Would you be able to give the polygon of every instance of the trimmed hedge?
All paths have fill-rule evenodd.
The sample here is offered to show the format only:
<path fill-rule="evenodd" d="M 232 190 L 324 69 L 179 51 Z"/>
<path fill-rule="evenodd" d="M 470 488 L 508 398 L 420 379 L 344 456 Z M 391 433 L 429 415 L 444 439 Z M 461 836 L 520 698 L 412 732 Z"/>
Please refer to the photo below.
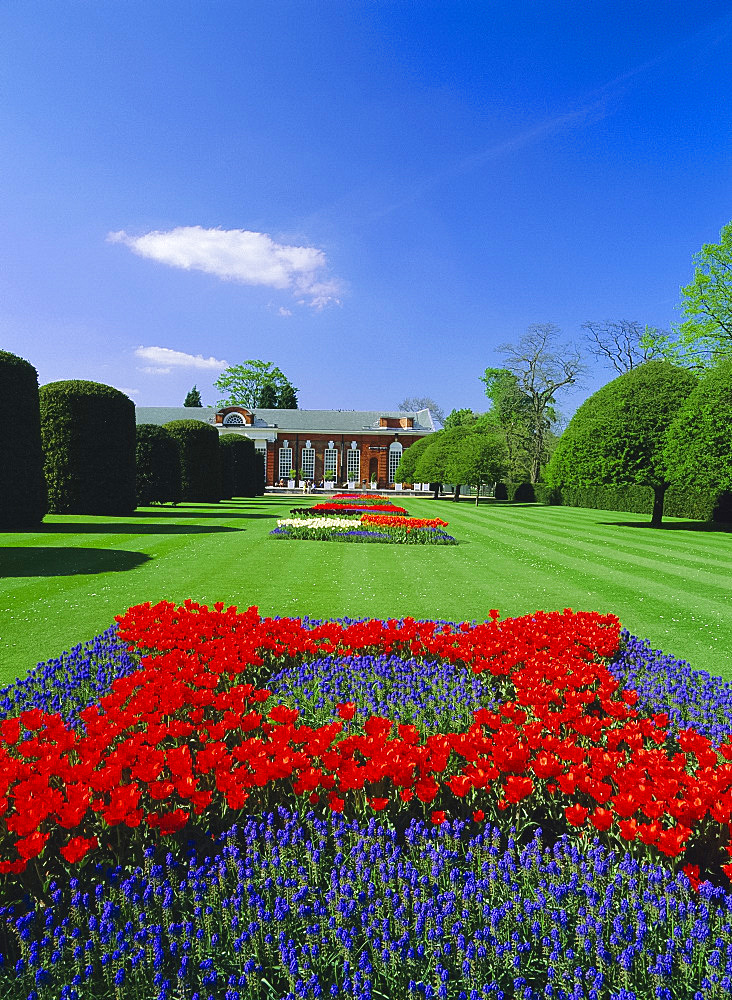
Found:
<path fill-rule="evenodd" d="M 235 432 L 221 434 L 219 440 L 221 459 L 221 499 L 229 499 L 233 497 L 251 497 L 256 495 L 256 450 L 253 440 Z"/>
<path fill-rule="evenodd" d="M 647 515 L 652 513 L 654 492 L 651 486 L 611 486 L 603 485 L 554 488 L 544 485 L 537 485 L 536 489 L 538 502 L 550 505 L 559 505 L 613 511 L 619 511 Z M 694 520 L 732 523 L 732 493 L 718 490 L 708 490 L 696 487 L 671 486 L 666 490 L 663 515 Z"/>
<path fill-rule="evenodd" d="M 135 459 L 136 428 L 134 404 L 125 394 L 110 386 L 89 381 L 71 380 L 51 383 L 40 388 L 39 395 L 42 444 L 45 455 L 44 472 L 48 487 L 49 511 L 60 514 L 122 515 L 132 512 L 136 508 Z"/>
<path fill-rule="evenodd" d="M 221 463 L 218 431 L 211 425 L 198 420 L 184 419 L 169 422 L 163 426 L 173 437 L 178 445 L 181 467 L 181 497 L 182 501 L 215 503 L 219 501 L 221 494 Z"/>
<path fill-rule="evenodd" d="M 6 419 L 0 447 L 0 528 L 7 529 L 33 527 L 41 523 L 48 509 L 47 487 L 43 472 L 43 457 L 40 420 L 38 378 L 36 369 L 27 361 L 9 352 L 0 351 L 0 396 L 8 405 L 8 411 L 12 416 L 12 423 Z"/>
<path fill-rule="evenodd" d="M 147 506 L 153 503 L 179 502 L 181 498 L 181 466 L 178 444 L 171 434 L 163 426 L 142 423 L 136 427 L 136 486 L 137 502 L 139 506 Z"/>

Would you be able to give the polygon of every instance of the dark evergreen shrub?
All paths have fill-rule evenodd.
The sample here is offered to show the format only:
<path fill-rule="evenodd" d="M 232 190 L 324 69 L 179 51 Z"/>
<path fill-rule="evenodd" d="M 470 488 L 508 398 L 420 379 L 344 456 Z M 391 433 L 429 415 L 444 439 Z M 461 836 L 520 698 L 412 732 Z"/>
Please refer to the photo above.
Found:
<path fill-rule="evenodd" d="M 229 432 L 222 435 L 219 440 L 221 451 L 221 494 L 222 498 L 254 496 L 256 451 L 253 440 L 243 435 Z"/>
<path fill-rule="evenodd" d="M 54 513 L 75 514 L 120 515 L 130 513 L 136 506 L 135 471 L 135 406 L 125 394 L 110 386 L 89 381 L 71 380 L 47 384 L 39 390 L 42 441 L 45 458 L 44 470 L 48 488 L 49 510 Z"/>
<path fill-rule="evenodd" d="M 0 529 L 9 529 L 31 527 L 40 524 L 48 509 L 46 482 L 43 473 L 43 456 L 41 439 L 38 380 L 36 369 L 27 361 L 9 352 L 0 351 L 0 396 L 8 407 L 0 448 Z"/>
<path fill-rule="evenodd" d="M 515 502 L 536 502 L 536 498 L 534 484 L 527 482 L 513 484 L 513 489 L 509 491 L 509 499 Z"/>
<path fill-rule="evenodd" d="M 494 494 L 494 498 L 497 500 L 508 500 L 508 489 L 506 484 L 502 482 L 498 482 L 495 487 Z"/>
<path fill-rule="evenodd" d="M 252 493 L 245 495 L 257 496 L 265 494 L 265 458 L 261 453 L 255 450 L 255 459 L 253 469 L 253 480 L 251 485 Z"/>
<path fill-rule="evenodd" d="M 178 445 L 181 467 L 181 500 L 191 502 L 216 502 L 220 499 L 221 479 L 221 467 L 218 431 L 211 425 L 197 420 L 185 419 L 170 422 L 164 425 L 166 429 L 173 437 Z"/>
<path fill-rule="evenodd" d="M 180 456 L 177 442 L 165 427 L 152 424 L 139 424 L 136 429 L 136 482 L 137 502 L 139 506 L 147 506 L 153 503 L 179 502 L 181 498 L 181 471 Z"/>

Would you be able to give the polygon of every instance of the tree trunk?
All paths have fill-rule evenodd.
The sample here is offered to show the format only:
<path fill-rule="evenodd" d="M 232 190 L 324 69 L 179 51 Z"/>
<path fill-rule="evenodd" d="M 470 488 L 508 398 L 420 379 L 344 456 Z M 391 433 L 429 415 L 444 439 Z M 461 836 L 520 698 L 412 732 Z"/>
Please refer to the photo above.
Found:
<path fill-rule="evenodd" d="M 475 505 L 478 506 L 479 504 L 480 494 L 481 484 L 480 481 L 477 485 L 476 490 L 476 496 Z"/>
<path fill-rule="evenodd" d="M 460 494 L 460 489 L 461 489 L 460 485 L 455 485 L 454 488 L 453 502 L 457 502 L 459 500 Z"/>
<path fill-rule="evenodd" d="M 667 488 L 664 484 L 663 486 L 654 487 L 654 499 L 651 526 L 655 528 L 662 528 L 662 520 L 664 504 L 665 494 Z"/>
<path fill-rule="evenodd" d="M 439 497 L 440 489 L 441 484 L 437 483 L 432 483 L 434 484 L 430 484 L 433 491 L 433 499 L 438 501 Z"/>

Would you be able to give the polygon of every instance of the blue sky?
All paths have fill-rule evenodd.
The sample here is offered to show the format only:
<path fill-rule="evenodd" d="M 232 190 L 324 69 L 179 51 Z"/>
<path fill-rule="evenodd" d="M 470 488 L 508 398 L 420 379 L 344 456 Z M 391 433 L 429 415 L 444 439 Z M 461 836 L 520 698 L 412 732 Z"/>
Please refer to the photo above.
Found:
<path fill-rule="evenodd" d="M 195 382 L 209 405 L 217 399 L 212 384 L 222 365 L 258 358 L 275 362 L 298 388 L 305 408 L 393 408 L 405 396 L 431 396 L 444 407 L 487 408 L 480 373 L 501 361 L 495 347 L 518 339 L 530 323 L 556 323 L 567 341 L 578 340 L 585 320 L 630 319 L 666 328 L 678 318 L 679 289 L 693 274 L 692 256 L 732 218 L 732 5 L 706 2 L 443 2 L 151 0 L 5 0 L 0 9 L 0 156 L 2 259 L 0 266 L 0 346 L 32 361 L 42 382 L 81 377 L 121 387 L 140 405 L 178 405 Z M 582 389 L 559 401 L 565 412 L 613 375 L 595 366 Z"/>

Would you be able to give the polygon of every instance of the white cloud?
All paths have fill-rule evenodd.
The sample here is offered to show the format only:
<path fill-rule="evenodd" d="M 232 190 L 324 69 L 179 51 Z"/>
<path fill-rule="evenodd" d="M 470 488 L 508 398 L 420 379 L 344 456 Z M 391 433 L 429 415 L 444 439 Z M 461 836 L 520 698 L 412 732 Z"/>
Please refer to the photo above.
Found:
<path fill-rule="evenodd" d="M 268 234 L 243 230 L 205 229 L 200 226 L 183 226 L 165 232 L 153 231 L 135 238 L 122 231 L 109 233 L 106 240 L 124 244 L 137 254 L 182 269 L 203 271 L 223 279 L 250 285 L 260 285 L 290 291 L 297 296 L 299 302 L 320 309 L 329 304 L 338 304 L 341 283 L 327 274 L 328 265 L 324 252 L 314 247 L 278 244 Z"/>
<path fill-rule="evenodd" d="M 173 368 L 189 368 L 220 372 L 228 366 L 226 361 L 220 360 L 213 357 L 205 358 L 201 355 L 193 355 L 163 347 L 153 346 L 149 347 L 139 346 L 134 353 L 138 358 L 149 363 L 141 369 L 143 373 L 153 375 L 170 374 Z"/>
<path fill-rule="evenodd" d="M 278 315 L 285 317 L 292 315 L 292 311 L 284 307 L 280 307 L 278 310 Z"/>

